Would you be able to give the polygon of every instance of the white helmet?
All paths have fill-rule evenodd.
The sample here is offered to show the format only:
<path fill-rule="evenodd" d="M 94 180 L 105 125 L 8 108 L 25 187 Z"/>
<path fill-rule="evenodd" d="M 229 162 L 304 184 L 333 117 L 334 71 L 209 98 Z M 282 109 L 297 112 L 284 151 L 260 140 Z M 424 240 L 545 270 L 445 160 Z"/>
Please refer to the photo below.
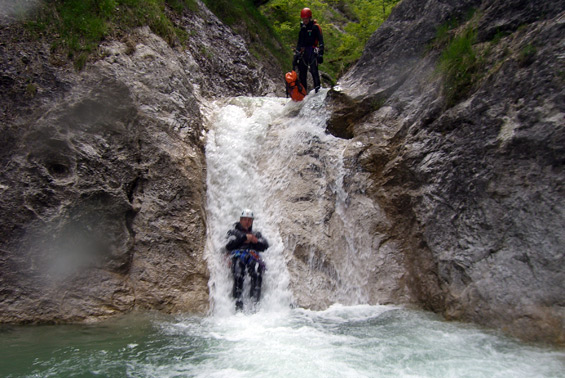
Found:
<path fill-rule="evenodd" d="M 253 211 L 250 209 L 243 209 L 241 213 L 240 219 L 241 218 L 254 218 Z"/>

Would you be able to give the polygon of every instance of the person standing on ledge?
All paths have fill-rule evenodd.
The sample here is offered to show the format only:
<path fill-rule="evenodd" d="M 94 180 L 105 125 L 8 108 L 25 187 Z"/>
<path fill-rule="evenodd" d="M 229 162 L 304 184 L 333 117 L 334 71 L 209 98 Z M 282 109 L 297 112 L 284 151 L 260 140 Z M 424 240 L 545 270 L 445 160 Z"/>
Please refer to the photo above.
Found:
<path fill-rule="evenodd" d="M 309 69 L 312 76 L 316 93 L 320 90 L 320 76 L 318 70 L 318 64 L 323 63 L 324 45 L 322 31 L 316 20 L 312 20 L 312 12 L 308 7 L 301 10 L 301 25 L 294 57 L 293 62 L 293 68 L 298 66 L 299 78 L 303 86 L 307 89 L 307 74 Z"/>
<path fill-rule="evenodd" d="M 241 214 L 239 222 L 235 223 L 233 229 L 228 231 L 226 248 L 231 257 L 231 268 L 234 281 L 232 294 L 236 302 L 236 310 L 243 310 L 243 305 L 242 294 L 246 269 L 251 281 L 249 296 L 257 303 L 261 298 L 262 275 L 265 269 L 265 265 L 259 253 L 267 249 L 269 245 L 266 239 L 262 236 L 260 232 L 253 231 L 252 228 L 254 218 L 252 210 L 248 209 L 244 209 Z"/>

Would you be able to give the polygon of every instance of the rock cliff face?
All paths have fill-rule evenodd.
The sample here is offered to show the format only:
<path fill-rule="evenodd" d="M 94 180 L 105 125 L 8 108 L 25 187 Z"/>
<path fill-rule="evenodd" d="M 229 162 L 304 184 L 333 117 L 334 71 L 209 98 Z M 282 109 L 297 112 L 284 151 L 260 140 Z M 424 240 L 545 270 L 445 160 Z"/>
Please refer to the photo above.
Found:
<path fill-rule="evenodd" d="M 138 308 L 148 308 L 172 311 L 206 312 L 208 305 L 208 272 L 202 256 L 205 237 L 205 164 L 203 148 L 203 126 L 199 102 L 202 97 L 237 95 L 264 95 L 275 86 L 261 71 L 261 64 L 251 57 L 243 40 L 224 26 L 200 3 L 200 12 L 184 15 L 177 22 L 188 30 L 191 38 L 187 49 L 173 48 L 147 29 L 138 29 L 124 40 L 106 42 L 100 47 L 103 58 L 88 65 L 82 73 L 54 63 L 47 45 L 23 38 L 18 25 L 3 22 L 0 26 L 0 93 L 2 105 L 0 136 L 3 145 L 0 154 L 0 322 L 54 322 L 81 321 L 104 317 Z"/>
<path fill-rule="evenodd" d="M 395 9 L 386 23 L 372 36 L 360 61 L 340 82 L 338 89 L 330 93 L 330 105 L 335 109 L 328 123 L 328 131 L 343 138 L 352 138 L 345 155 L 352 169 L 344 181 L 353 189 L 358 177 L 369 174 L 368 195 L 383 211 L 389 223 L 384 232 L 390 237 L 388 245 L 403 263 L 403 275 L 395 269 L 377 271 L 377 282 L 392 281 L 398 288 L 407 285 L 409 294 L 403 301 L 419 303 L 452 319 L 471 321 L 505 330 L 511 334 L 530 340 L 565 342 L 565 203 L 564 199 L 565 123 L 564 71 L 565 1 L 536 2 L 520 0 L 480 1 L 403 0 Z M 444 76 L 437 68 L 443 46 L 438 47 L 438 28 L 450 24 L 453 38 L 469 30 L 475 31 L 476 41 L 473 47 L 479 62 L 471 83 L 453 98 L 449 98 Z M 378 265 L 380 248 L 376 248 L 374 265 Z M 372 234 L 384 233 L 371 223 Z"/>

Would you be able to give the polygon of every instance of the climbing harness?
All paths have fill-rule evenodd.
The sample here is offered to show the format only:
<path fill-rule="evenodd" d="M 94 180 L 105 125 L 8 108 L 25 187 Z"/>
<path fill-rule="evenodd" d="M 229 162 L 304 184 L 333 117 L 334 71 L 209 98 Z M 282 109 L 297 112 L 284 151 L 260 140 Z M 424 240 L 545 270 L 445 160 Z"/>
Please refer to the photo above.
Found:
<path fill-rule="evenodd" d="M 256 251 L 249 249 L 245 249 L 243 250 L 235 250 L 231 251 L 231 254 L 232 258 L 235 257 L 239 258 L 245 265 L 249 264 L 251 260 L 255 260 L 259 265 L 262 269 L 266 269 L 266 265 L 265 264 L 258 253 Z"/>

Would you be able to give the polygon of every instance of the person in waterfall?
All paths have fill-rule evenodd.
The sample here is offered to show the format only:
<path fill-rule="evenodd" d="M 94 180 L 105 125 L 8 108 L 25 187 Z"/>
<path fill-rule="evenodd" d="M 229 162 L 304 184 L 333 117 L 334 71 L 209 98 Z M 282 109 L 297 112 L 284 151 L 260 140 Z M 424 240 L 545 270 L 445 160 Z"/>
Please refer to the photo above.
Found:
<path fill-rule="evenodd" d="M 236 302 L 236 310 L 243 310 L 243 286 L 246 270 L 250 278 L 251 282 L 249 295 L 255 302 L 259 301 L 261 296 L 262 276 L 265 269 L 265 265 L 261 258 L 260 253 L 266 250 L 269 246 L 268 242 L 258 231 L 254 231 L 252 227 L 254 218 L 252 209 L 244 209 L 241 213 L 240 220 L 234 224 L 233 228 L 228 231 L 226 248 L 231 258 L 231 268 L 234 282 L 232 294 Z"/>
<path fill-rule="evenodd" d="M 297 44 L 293 61 L 293 69 L 298 66 L 299 75 L 299 79 L 302 85 L 307 89 L 307 74 L 309 69 L 312 77 L 316 94 L 319 90 L 321 85 L 320 81 L 320 77 L 317 65 L 323 63 L 324 45 L 322 31 L 316 20 L 312 20 L 312 12 L 308 7 L 301 10 L 301 24 Z"/>

